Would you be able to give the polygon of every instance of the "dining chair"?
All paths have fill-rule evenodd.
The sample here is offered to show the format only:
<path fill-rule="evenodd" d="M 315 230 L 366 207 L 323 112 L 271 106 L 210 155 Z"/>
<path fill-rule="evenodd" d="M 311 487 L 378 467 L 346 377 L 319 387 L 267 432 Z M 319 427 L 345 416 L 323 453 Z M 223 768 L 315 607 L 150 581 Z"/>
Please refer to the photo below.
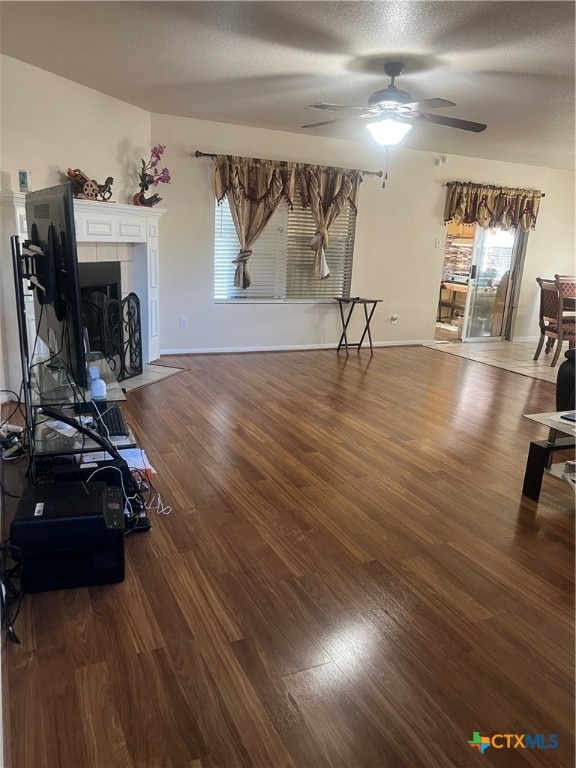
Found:
<path fill-rule="evenodd" d="M 572 275 L 563 275 L 555 274 L 555 280 L 562 294 L 563 300 L 563 306 L 564 314 L 576 311 L 576 276 Z"/>
<path fill-rule="evenodd" d="M 547 355 L 555 347 L 550 367 L 555 367 L 560 354 L 563 342 L 567 339 L 570 348 L 574 347 L 576 322 L 576 313 L 574 309 L 574 300 L 576 296 L 576 277 L 570 276 L 555 275 L 555 280 L 537 277 L 536 279 L 540 287 L 539 327 L 541 333 L 533 360 L 538 360 L 545 341 L 546 345 L 545 351 Z"/>
<path fill-rule="evenodd" d="M 540 288 L 539 319 L 540 336 L 533 360 L 538 360 L 545 341 L 546 345 L 545 353 L 548 354 L 553 346 L 557 337 L 558 299 L 558 288 L 554 279 L 550 279 L 537 277 L 536 280 Z"/>
<path fill-rule="evenodd" d="M 570 349 L 575 347 L 576 315 L 576 276 L 572 275 L 561 275 L 555 274 L 555 283 L 559 292 L 558 329 L 558 342 L 552 364 L 555 365 L 560 353 L 560 348 L 563 340 L 568 340 Z"/>

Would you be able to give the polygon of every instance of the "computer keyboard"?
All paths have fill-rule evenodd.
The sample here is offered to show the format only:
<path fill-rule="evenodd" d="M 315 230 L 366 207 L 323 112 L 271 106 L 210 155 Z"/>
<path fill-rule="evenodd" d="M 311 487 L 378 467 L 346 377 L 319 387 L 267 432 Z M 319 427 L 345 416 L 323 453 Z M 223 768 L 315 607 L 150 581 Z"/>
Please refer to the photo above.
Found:
<path fill-rule="evenodd" d="M 113 405 L 102 413 L 95 420 L 95 427 L 98 433 L 106 437 L 121 436 L 125 436 L 129 435 L 128 427 L 121 409 L 117 406 Z"/>

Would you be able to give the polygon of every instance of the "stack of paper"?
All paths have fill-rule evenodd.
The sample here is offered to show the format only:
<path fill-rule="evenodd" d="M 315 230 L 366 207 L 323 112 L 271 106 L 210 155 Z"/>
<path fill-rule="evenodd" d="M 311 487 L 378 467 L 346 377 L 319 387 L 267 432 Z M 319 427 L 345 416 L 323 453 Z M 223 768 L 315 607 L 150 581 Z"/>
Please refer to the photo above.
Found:
<path fill-rule="evenodd" d="M 563 474 L 563 478 L 567 481 L 572 488 L 576 489 L 576 460 L 571 460 L 566 462 Z"/>

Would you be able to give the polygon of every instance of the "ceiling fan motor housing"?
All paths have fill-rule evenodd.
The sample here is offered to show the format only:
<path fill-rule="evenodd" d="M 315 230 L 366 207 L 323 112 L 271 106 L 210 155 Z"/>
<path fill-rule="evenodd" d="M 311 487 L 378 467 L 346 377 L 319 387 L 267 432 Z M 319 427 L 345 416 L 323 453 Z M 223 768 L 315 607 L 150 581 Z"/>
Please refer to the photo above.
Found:
<path fill-rule="evenodd" d="M 395 86 L 390 85 L 386 88 L 375 92 L 369 97 L 368 101 L 369 107 L 376 107 L 388 105 L 394 106 L 412 102 L 412 98 L 410 94 L 395 87 Z"/>

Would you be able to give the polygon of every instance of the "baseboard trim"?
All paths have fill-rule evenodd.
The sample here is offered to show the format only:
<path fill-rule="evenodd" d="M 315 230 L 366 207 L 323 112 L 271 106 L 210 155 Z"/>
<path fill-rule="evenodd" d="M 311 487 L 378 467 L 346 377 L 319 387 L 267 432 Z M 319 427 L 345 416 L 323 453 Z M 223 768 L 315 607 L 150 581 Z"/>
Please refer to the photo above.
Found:
<path fill-rule="evenodd" d="M 221 354 L 255 352 L 305 351 L 310 350 L 331 349 L 335 351 L 336 347 L 334 343 L 328 344 L 295 345 L 273 346 L 220 347 L 202 348 L 168 349 L 160 350 L 160 356 L 195 354 Z M 427 339 L 425 340 L 413 340 L 391 341 L 373 342 L 373 347 L 408 346 L 418 346 L 431 343 L 434 339 Z M 362 348 L 362 351 L 369 349 L 369 344 L 365 341 Z"/>

